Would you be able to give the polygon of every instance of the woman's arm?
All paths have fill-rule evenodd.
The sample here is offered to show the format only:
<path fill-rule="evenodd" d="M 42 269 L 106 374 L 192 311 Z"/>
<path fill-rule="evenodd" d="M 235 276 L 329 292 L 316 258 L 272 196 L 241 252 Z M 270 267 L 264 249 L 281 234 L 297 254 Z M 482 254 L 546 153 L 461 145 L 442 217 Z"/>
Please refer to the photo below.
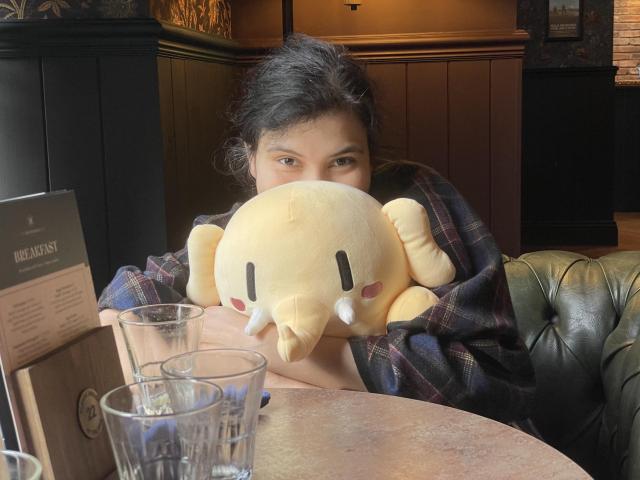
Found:
<path fill-rule="evenodd" d="M 133 266 L 124 266 L 118 269 L 114 278 L 103 291 L 98 301 L 98 310 L 111 309 L 122 310 L 142 305 L 162 303 L 181 303 L 187 301 L 186 286 L 189 275 L 188 252 L 186 247 L 174 253 L 169 252 L 161 256 L 148 256 L 145 271 Z M 235 211 L 239 208 L 240 204 L 235 204 L 229 211 L 222 214 L 198 217 L 193 221 L 193 226 L 204 224 L 215 224 L 224 228 Z"/>
<path fill-rule="evenodd" d="M 358 372 L 348 341 L 342 338 L 322 337 L 311 354 L 301 361 L 288 363 L 283 361 L 278 354 L 276 346 L 278 337 L 275 325 L 271 324 L 256 336 L 248 336 L 243 332 L 248 318 L 226 307 L 217 306 L 207 308 L 205 323 L 202 339 L 203 348 L 217 346 L 246 348 L 255 350 L 263 354 L 269 360 L 268 369 L 281 376 L 325 388 L 357 390 L 362 391 L 366 390 Z"/>
<path fill-rule="evenodd" d="M 186 283 L 189 273 L 186 248 L 175 253 L 168 253 L 160 257 L 148 256 L 146 268 L 144 272 L 134 266 L 124 266 L 118 269 L 115 276 L 103 291 L 98 300 L 98 307 L 100 311 L 107 309 L 122 310 L 143 305 L 162 303 L 180 303 L 184 301 L 186 296 Z"/>

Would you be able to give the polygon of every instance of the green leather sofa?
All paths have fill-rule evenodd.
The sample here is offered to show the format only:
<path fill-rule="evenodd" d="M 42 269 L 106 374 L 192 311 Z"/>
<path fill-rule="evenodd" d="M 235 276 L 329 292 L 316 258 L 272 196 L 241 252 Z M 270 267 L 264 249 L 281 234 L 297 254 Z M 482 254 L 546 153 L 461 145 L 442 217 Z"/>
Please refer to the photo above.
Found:
<path fill-rule="evenodd" d="M 547 443 L 569 456 L 597 479 L 640 479 L 640 341 L 636 341 L 640 334 L 640 252 L 618 252 L 594 260 L 575 253 L 556 251 L 541 251 L 523 255 L 517 259 L 505 257 L 505 267 L 516 316 L 521 334 L 530 351 L 537 378 L 536 402 L 532 419 L 536 427 Z"/>

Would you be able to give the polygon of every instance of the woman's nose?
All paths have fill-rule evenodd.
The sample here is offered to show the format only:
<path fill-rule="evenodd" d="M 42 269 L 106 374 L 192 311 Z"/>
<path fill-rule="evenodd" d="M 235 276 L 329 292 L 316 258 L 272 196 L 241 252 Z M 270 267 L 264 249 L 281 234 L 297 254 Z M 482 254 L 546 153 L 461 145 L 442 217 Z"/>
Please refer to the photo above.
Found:
<path fill-rule="evenodd" d="M 330 175 L 327 169 L 317 168 L 310 168 L 305 171 L 304 176 L 304 180 L 330 180 Z"/>

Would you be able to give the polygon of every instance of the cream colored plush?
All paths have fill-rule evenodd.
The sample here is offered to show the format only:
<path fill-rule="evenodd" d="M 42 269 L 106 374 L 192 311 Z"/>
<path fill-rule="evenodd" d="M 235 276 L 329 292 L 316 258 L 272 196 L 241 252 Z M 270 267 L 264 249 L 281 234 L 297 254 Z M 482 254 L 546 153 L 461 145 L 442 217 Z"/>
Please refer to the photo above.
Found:
<path fill-rule="evenodd" d="M 453 281 L 455 269 L 448 256 L 433 240 L 426 211 L 417 201 L 403 198 L 394 200 L 383 206 L 367 194 L 357 189 L 334 182 L 314 181 L 288 183 L 264 192 L 245 203 L 232 217 L 225 230 L 215 225 L 200 225 L 193 228 L 188 241 L 190 273 L 186 292 L 191 301 L 203 306 L 222 304 L 250 317 L 246 329 L 247 334 L 256 334 L 270 322 L 275 322 L 278 332 L 278 352 L 285 362 L 299 360 L 309 354 L 322 335 L 341 337 L 385 333 L 388 322 L 411 319 L 435 303 L 438 298 L 428 289 Z"/>

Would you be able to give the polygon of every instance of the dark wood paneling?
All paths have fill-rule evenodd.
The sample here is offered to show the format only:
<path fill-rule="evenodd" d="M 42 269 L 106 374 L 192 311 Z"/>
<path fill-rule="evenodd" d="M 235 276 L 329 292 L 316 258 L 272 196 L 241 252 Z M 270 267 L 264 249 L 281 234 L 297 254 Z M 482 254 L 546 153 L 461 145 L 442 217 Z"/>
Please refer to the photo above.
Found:
<path fill-rule="evenodd" d="M 467 62 L 450 62 L 449 67 L 449 164 L 450 180 L 475 209 L 487 226 L 491 229 L 491 161 L 490 140 L 491 136 L 490 91 L 490 61 L 469 61 Z"/>
<path fill-rule="evenodd" d="M 188 61 L 185 65 L 187 88 L 187 101 L 189 156 L 187 160 L 191 174 L 188 180 L 190 187 L 192 188 L 188 213 L 191 221 L 196 215 L 223 212 L 229 208 L 238 195 L 237 187 L 230 188 L 233 179 L 218 172 L 215 167 L 216 156 L 221 154 L 220 148 L 228 132 L 226 114 L 233 91 L 233 68 L 222 64 Z"/>
<path fill-rule="evenodd" d="M 176 224 L 180 221 L 180 190 L 178 182 L 179 170 L 177 160 L 175 137 L 175 119 L 172 66 L 173 59 L 160 57 L 158 61 L 159 101 L 163 142 L 165 182 L 165 205 L 167 228 L 167 244 L 170 251 L 179 249 L 178 244 L 185 239 L 177 238 Z"/>
<path fill-rule="evenodd" d="M 169 234 L 172 239 L 171 249 L 175 250 L 183 247 L 193 219 L 190 198 L 192 194 L 189 180 L 197 172 L 191 172 L 190 165 L 189 131 L 190 129 L 188 116 L 187 89 L 185 66 L 189 60 L 171 59 L 173 90 L 173 109 L 175 117 L 174 124 L 175 146 L 175 153 L 174 164 L 170 167 L 171 171 L 175 172 L 175 176 L 172 180 L 176 189 L 174 200 L 175 213 L 171 224 L 168 228 Z M 159 102 L 164 103 L 165 99 L 161 98 Z"/>
<path fill-rule="evenodd" d="M 410 63 L 407 67 L 407 80 L 408 156 L 410 160 L 426 164 L 434 168 L 444 176 L 449 176 L 448 153 L 448 83 L 447 79 L 448 65 L 444 62 L 427 62 L 425 63 Z"/>
<path fill-rule="evenodd" d="M 158 37 L 162 32 L 162 26 L 153 18 L 124 18 L 92 19 L 50 18 L 45 21 L 23 20 L 0 21 L 0 57 L 31 58 L 37 57 L 64 56 L 70 57 L 112 55 L 154 55 L 158 47 Z"/>
<path fill-rule="evenodd" d="M 383 156 L 388 152 L 399 158 L 407 158 L 407 132 L 406 63 L 391 63 L 387 64 L 367 64 L 367 72 L 373 81 L 376 99 L 379 103 L 382 122 L 382 128 L 380 138 L 380 145 Z"/>
<path fill-rule="evenodd" d="M 0 200 L 48 190 L 48 175 L 46 161 L 42 106 L 40 63 L 37 58 L 11 59 L 0 58 Z"/>
<path fill-rule="evenodd" d="M 100 292 L 110 279 L 110 271 L 103 168 L 100 103 L 97 64 L 96 58 L 43 58 L 43 84 L 48 155 L 51 189 L 71 189 L 75 190 L 96 292 Z"/>
<path fill-rule="evenodd" d="M 156 59 L 152 56 L 134 56 L 124 57 L 106 56 L 99 59 L 103 124 L 105 176 L 107 188 L 107 208 L 112 266 L 132 265 L 144 266 L 148 254 L 163 254 L 166 250 L 166 222 L 164 202 L 164 178 Z"/>
<path fill-rule="evenodd" d="M 633 87 L 616 87 L 616 103 L 615 110 L 616 114 L 615 129 L 615 191 L 614 206 L 616 211 L 640 211 L 640 189 L 638 185 L 640 178 L 640 86 Z"/>
<path fill-rule="evenodd" d="M 491 230 L 503 253 L 513 256 L 518 256 L 520 252 L 520 230 L 513 227 L 521 224 L 521 191 L 520 186 L 521 170 L 521 83 L 522 61 L 518 59 L 491 61 Z"/>
<path fill-rule="evenodd" d="M 242 191 L 232 178 L 219 172 L 223 167 L 221 147 L 228 133 L 227 109 L 237 81 L 237 67 L 219 63 L 194 60 L 173 59 L 159 66 L 160 78 L 160 100 L 163 122 L 165 156 L 167 204 L 167 220 L 169 248 L 175 250 L 183 247 L 195 216 L 223 212 L 242 196 Z"/>
<path fill-rule="evenodd" d="M 613 167 L 614 82 L 615 68 L 576 68 L 572 69 L 551 69 L 525 70 L 523 85 L 523 245 L 611 244 L 617 242 L 617 232 L 613 218 Z"/>

